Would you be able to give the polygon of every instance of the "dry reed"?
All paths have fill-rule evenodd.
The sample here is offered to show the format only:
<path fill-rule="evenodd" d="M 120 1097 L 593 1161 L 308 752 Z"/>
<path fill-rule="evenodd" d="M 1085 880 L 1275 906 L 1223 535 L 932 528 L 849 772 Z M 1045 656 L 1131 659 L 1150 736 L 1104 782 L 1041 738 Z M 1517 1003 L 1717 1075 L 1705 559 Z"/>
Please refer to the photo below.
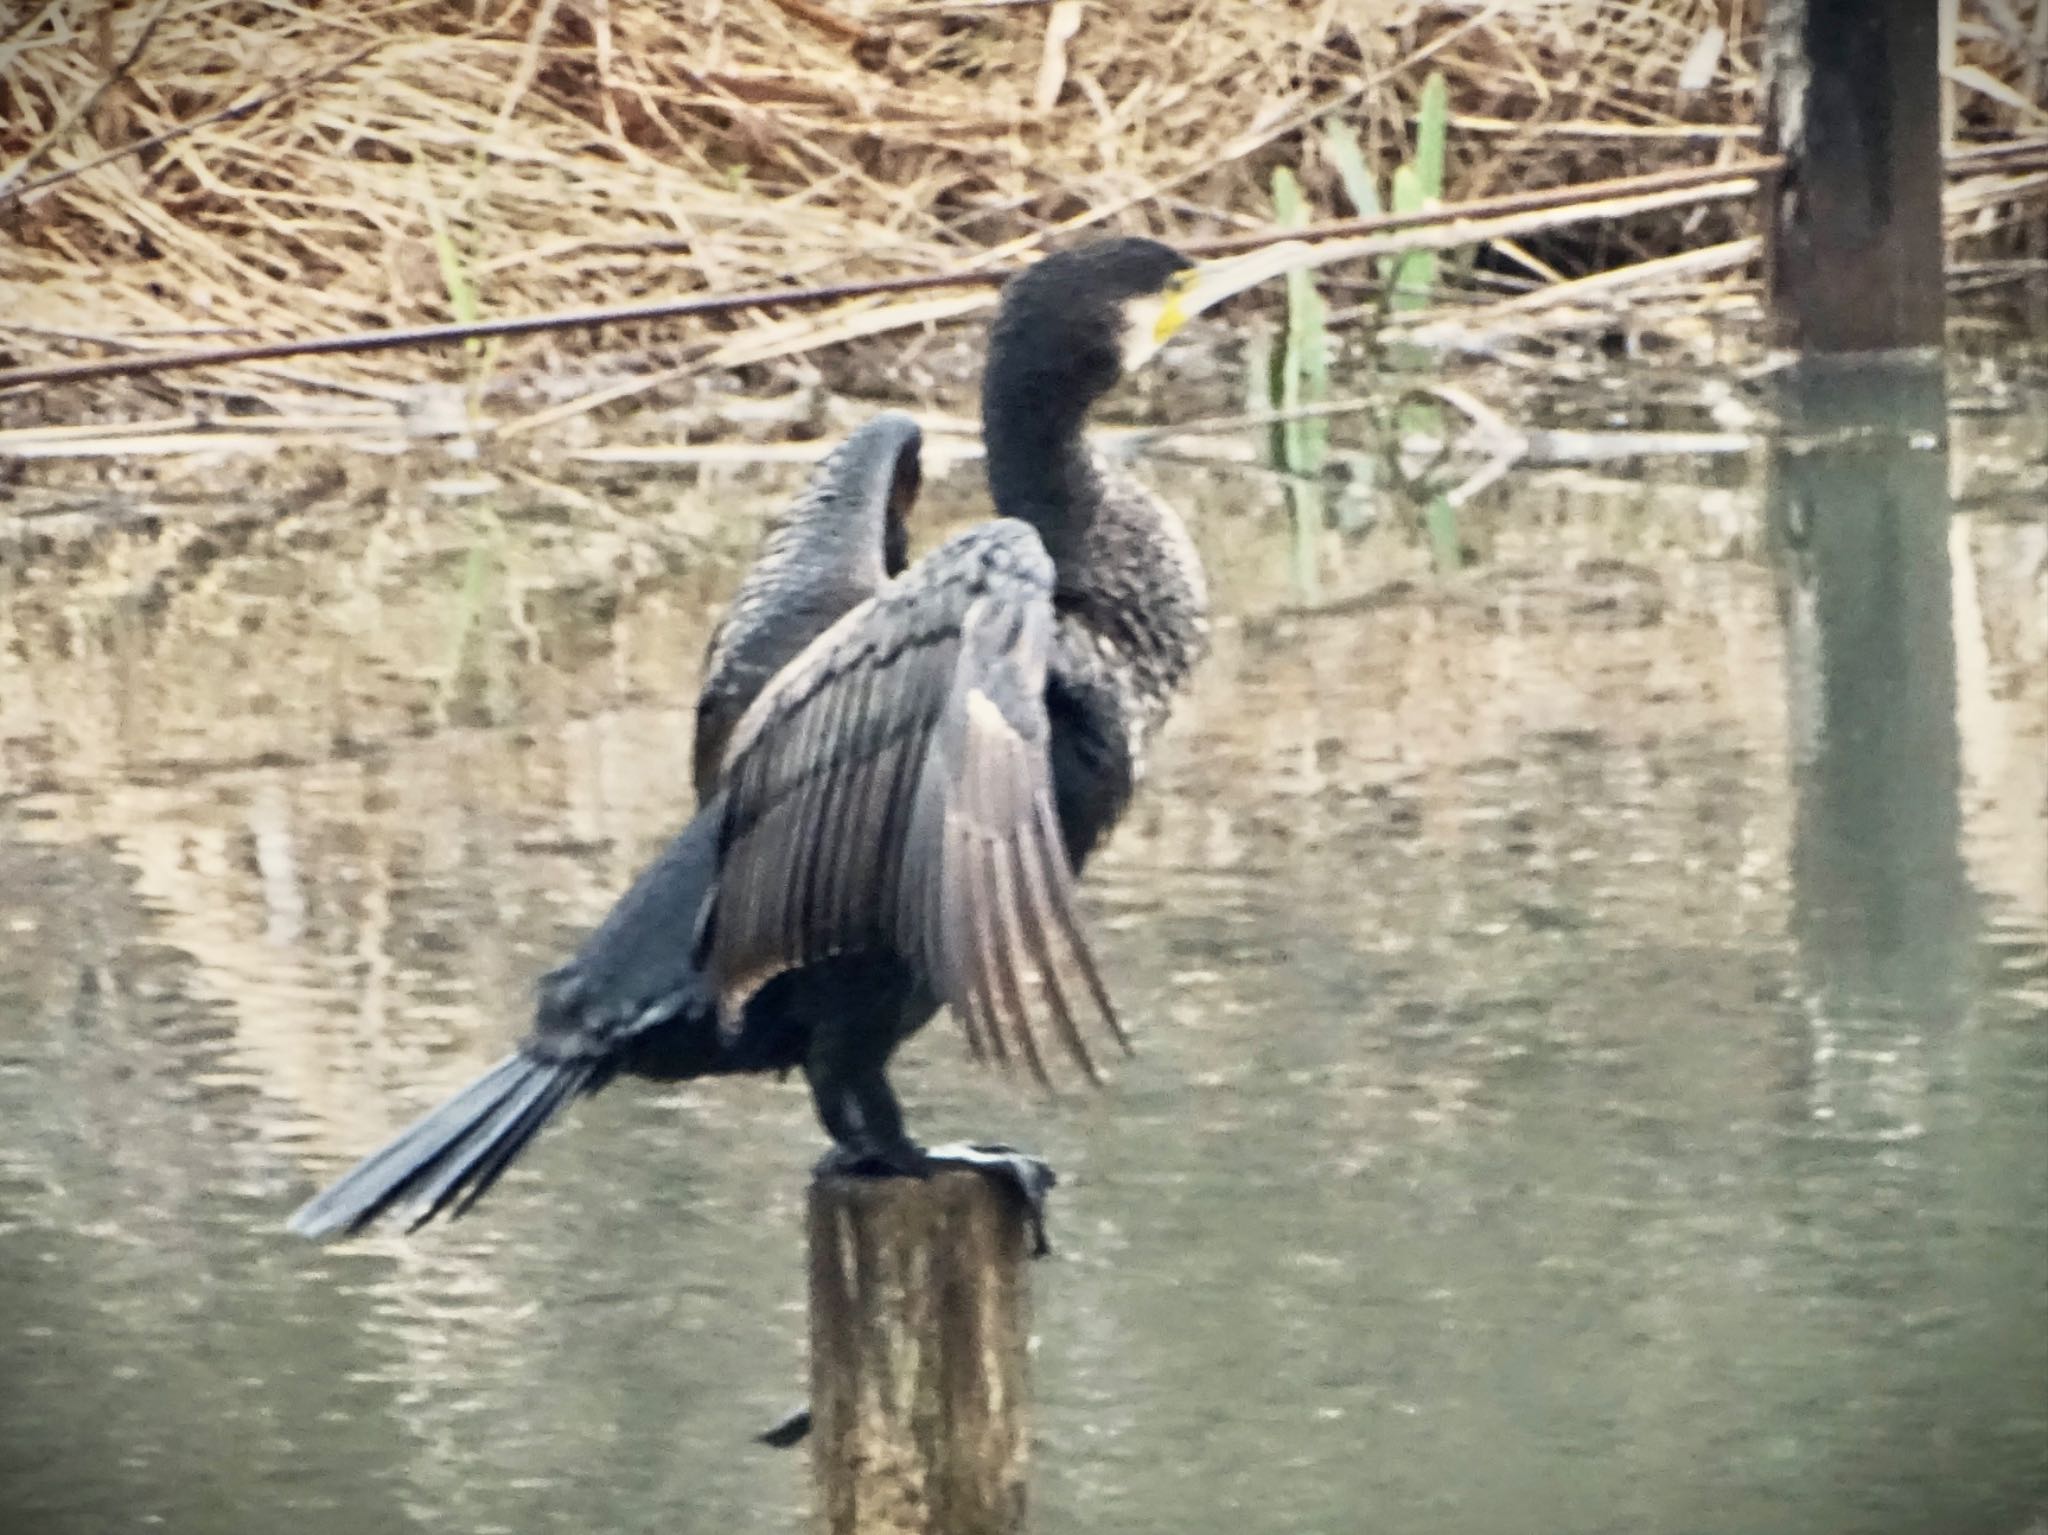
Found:
<path fill-rule="evenodd" d="M 1457 198 L 1736 157 L 1753 138 L 1760 0 L 1299 0 L 1251 7 L 1232 0 L 1122 0 L 1083 7 L 834 0 L 400 0 L 284 6 L 251 0 L 161 0 L 130 6 L 43 0 L 0 39 L 0 354 L 21 365 L 92 351 L 444 321 L 466 306 L 490 316 L 771 284 L 906 273 L 1006 258 L 1085 225 L 1195 237 L 1263 224 L 1272 166 L 1294 165 L 1322 210 L 1349 211 L 1308 127 L 1340 112 L 1382 170 L 1407 152 L 1412 102 L 1431 69 L 1450 81 L 1449 195 Z M 1957 86 L 1958 127 L 1966 140 L 2035 126 L 2046 0 L 1964 5 L 1963 54 L 1988 87 Z M 1730 210 L 1679 210 L 1538 249 L 1539 263 L 1568 277 L 1745 233 Z M 372 389 L 482 366 L 475 358 L 327 361 L 297 377 Z M 626 371 L 702 357 L 652 329 L 604 341 Z M 2037 254 L 2031 247 L 1992 249 L 2012 205 L 1992 191 L 1974 216 L 1979 254 Z M 773 320 L 739 318 L 719 358 L 773 355 Z M 529 364 L 577 343 L 524 343 Z"/>

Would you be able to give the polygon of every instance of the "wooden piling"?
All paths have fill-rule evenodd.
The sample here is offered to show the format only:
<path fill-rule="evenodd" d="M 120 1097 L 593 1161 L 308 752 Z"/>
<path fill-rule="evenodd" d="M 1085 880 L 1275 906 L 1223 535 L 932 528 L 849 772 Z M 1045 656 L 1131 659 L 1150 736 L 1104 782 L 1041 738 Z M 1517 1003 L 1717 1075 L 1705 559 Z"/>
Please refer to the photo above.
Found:
<path fill-rule="evenodd" d="M 1028 1435 L 1029 1234 L 1022 1204 L 981 1173 L 948 1169 L 925 1179 L 825 1177 L 813 1182 L 809 1199 L 812 1439 L 820 1535 L 1015 1535 L 1023 1529 Z"/>
<path fill-rule="evenodd" d="M 1767 285 L 1776 341 L 1803 351 L 1836 353 L 1940 347 L 1944 313 L 1941 105 L 1938 8 L 1928 0 L 1768 0 L 1764 144 L 1787 159 L 1766 209 Z"/>

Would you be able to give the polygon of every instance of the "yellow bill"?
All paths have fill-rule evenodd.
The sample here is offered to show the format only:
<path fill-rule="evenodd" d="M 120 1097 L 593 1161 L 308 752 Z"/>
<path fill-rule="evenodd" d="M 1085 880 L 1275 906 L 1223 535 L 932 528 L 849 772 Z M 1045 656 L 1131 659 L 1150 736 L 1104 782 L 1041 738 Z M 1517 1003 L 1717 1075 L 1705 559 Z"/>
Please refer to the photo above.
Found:
<path fill-rule="evenodd" d="M 1123 360 L 1127 372 L 1149 360 L 1190 320 L 1235 295 L 1288 272 L 1314 263 L 1312 248 L 1303 241 L 1286 241 L 1241 254 L 1199 263 L 1177 274 L 1158 297 L 1132 307 L 1134 324 L 1126 335 Z"/>

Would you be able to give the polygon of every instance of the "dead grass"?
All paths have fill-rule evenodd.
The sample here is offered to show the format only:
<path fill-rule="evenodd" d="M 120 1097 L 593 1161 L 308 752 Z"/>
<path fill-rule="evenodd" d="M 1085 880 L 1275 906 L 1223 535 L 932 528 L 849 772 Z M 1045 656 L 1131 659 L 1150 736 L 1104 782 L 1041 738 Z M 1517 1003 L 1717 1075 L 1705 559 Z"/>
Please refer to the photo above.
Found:
<path fill-rule="evenodd" d="M 88 352 L 446 320 L 467 303 L 487 316 L 767 284 L 888 275 L 1001 259 L 1085 224 L 1190 237 L 1262 225 L 1272 165 L 1294 164 L 1325 211 L 1349 211 L 1302 129 L 1330 111 L 1346 116 L 1384 172 L 1407 151 L 1410 107 L 1428 70 L 1445 72 L 1454 109 L 1447 190 L 1455 198 L 1737 157 L 1753 137 L 1760 0 L 1293 0 L 1121 0 L 1047 5 L 850 0 L 418 0 L 290 5 L 241 0 L 31 0 L 0 49 L 0 187 L 29 191 L 0 203 L 0 350 L 20 365 Z M 1966 137 L 2025 126 L 2048 0 L 1965 3 L 1963 48 L 1973 67 L 2026 100 L 1959 87 L 1957 109 Z M 1537 252 L 1564 277 L 1737 235 L 1739 214 L 1699 210 L 1660 215 Z M 456 355 L 325 361 L 307 374 L 370 388 L 479 366 Z M 674 333 L 606 332 L 604 348 L 648 366 L 689 360 Z M 528 364 L 585 342 L 524 343 Z M 176 135 L 139 154 L 108 154 L 162 134 Z"/>

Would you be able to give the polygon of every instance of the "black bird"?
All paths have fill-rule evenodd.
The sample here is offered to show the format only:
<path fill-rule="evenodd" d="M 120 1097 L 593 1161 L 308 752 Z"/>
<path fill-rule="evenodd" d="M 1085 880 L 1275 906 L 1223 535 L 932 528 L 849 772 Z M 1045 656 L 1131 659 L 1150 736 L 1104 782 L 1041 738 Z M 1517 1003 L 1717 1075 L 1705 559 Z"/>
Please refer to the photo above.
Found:
<path fill-rule="evenodd" d="M 560 1105 L 625 1073 L 664 1081 L 740 1072 L 803 1070 L 840 1165 L 913 1173 L 925 1166 L 884 1072 L 894 1048 L 946 1003 L 963 1021 L 971 1050 L 1050 1082 L 1038 1025 L 1043 1019 L 1083 1075 L 1098 1076 L 1083 1024 L 1125 1041 L 1072 909 L 1073 874 L 1122 814 L 1142 773 L 1147 743 L 1206 644 L 1206 594 L 1199 558 L 1172 508 L 1092 455 L 1082 435 L 1088 409 L 1194 314 L 1285 266 L 1278 251 L 1200 266 L 1157 241 L 1110 239 L 1048 257 L 1008 282 L 993 326 L 983 388 L 983 426 L 996 519 L 959 534 L 906 570 L 905 516 L 918 488 L 920 435 L 910 418 L 890 412 L 868 423 L 828 459 L 770 537 L 711 642 L 693 757 L 700 810 L 568 962 L 541 980 L 534 1028 L 518 1050 L 305 1204 L 289 1224 L 307 1237 L 355 1231 L 399 1202 L 414 1225 L 480 1198 Z"/>

